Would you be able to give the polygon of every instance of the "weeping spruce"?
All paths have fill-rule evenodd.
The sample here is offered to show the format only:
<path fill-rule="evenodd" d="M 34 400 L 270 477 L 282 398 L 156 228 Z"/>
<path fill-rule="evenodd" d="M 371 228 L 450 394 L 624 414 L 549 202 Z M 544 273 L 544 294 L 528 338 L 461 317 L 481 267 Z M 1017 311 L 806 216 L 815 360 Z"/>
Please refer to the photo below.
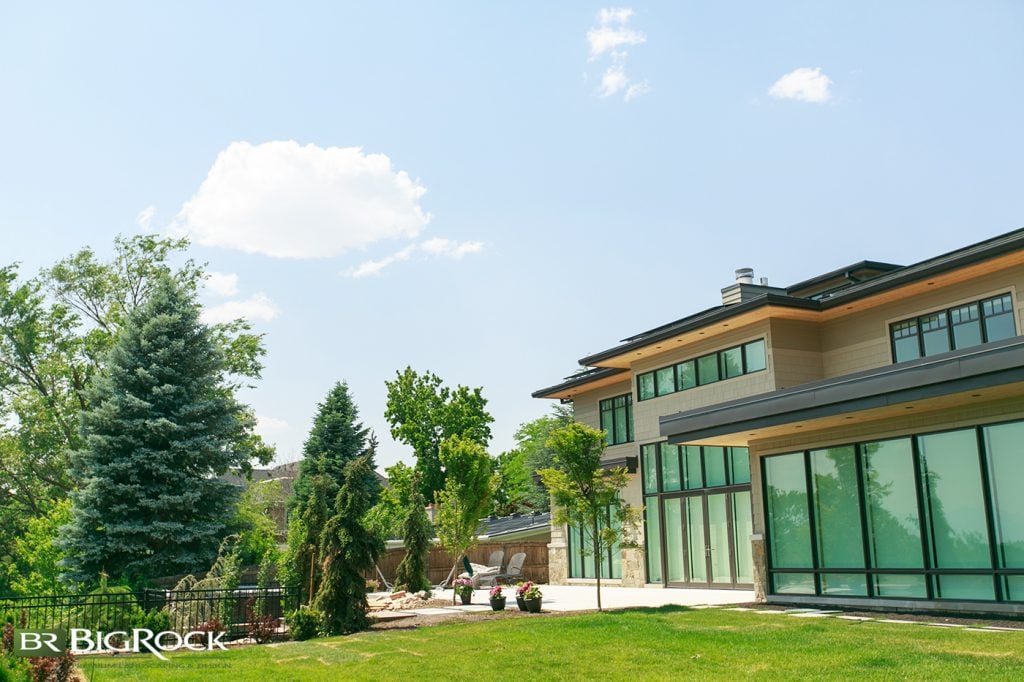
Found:
<path fill-rule="evenodd" d="M 68 573 L 76 579 L 93 583 L 102 571 L 115 579 L 127 579 L 138 583 L 154 577 L 196 572 L 206 568 L 215 557 L 235 500 L 235 487 L 217 477 L 232 468 L 249 466 L 244 444 L 254 419 L 235 399 L 224 379 L 225 361 L 208 327 L 199 320 L 199 308 L 190 292 L 166 277 L 156 285 L 146 302 L 132 313 L 110 352 L 106 371 L 94 381 L 87 409 L 82 413 L 83 449 L 73 454 L 73 469 L 80 487 L 73 497 L 73 521 L 63 529 L 62 545 L 66 548 Z"/>
<path fill-rule="evenodd" d="M 431 587 L 427 573 L 428 558 L 433 532 L 433 528 L 426 513 L 424 500 L 420 488 L 420 476 L 418 472 L 413 475 L 408 513 L 403 523 L 404 541 L 406 552 L 404 558 L 397 568 L 395 583 L 397 588 L 413 592 L 427 590 Z"/>
<path fill-rule="evenodd" d="M 375 443 L 372 437 L 367 452 L 350 463 L 345 469 L 345 480 L 334 502 L 333 514 L 322 529 L 319 555 L 321 578 L 312 607 L 321 614 L 323 629 L 329 634 L 343 634 L 359 631 L 369 627 L 365 577 L 372 569 L 384 549 L 383 541 L 366 528 L 364 516 L 374 502 L 374 489 L 366 484 L 373 471 L 373 458 Z"/>

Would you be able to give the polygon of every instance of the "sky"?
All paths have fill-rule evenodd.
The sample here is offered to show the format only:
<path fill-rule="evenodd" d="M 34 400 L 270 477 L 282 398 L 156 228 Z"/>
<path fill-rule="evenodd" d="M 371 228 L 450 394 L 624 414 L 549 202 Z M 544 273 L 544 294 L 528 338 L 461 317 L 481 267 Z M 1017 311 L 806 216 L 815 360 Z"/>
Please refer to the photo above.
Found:
<path fill-rule="evenodd" d="M 208 321 L 246 315 L 266 338 L 266 368 L 257 388 L 244 393 L 281 462 L 297 459 L 318 403 L 336 381 L 347 380 L 365 423 L 379 436 L 378 466 L 413 460 L 410 448 L 389 438 L 384 383 L 407 365 L 457 384 L 482 387 L 494 419 L 492 453 L 510 449 L 517 425 L 547 413 L 551 405 L 529 395 L 578 369 L 577 359 L 612 346 L 624 337 L 717 304 L 736 267 L 751 267 L 780 287 L 864 259 L 907 264 L 1024 226 L 1024 4 L 1017 2 L 675 2 L 611 5 L 588 2 L 225 2 L 6 2 L 0 3 L 0 265 L 18 261 L 27 276 L 86 245 L 109 254 L 115 235 L 148 232 L 188 236 L 191 255 L 214 272 L 202 295 Z"/>

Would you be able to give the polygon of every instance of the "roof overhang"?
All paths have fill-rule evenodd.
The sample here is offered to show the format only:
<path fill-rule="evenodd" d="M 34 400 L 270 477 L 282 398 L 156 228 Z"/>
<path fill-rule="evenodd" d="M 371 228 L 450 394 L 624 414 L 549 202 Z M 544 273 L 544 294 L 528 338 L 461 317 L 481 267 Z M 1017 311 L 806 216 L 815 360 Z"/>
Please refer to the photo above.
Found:
<path fill-rule="evenodd" d="M 531 397 L 538 398 L 558 398 L 567 401 L 582 392 L 617 384 L 629 379 L 626 368 L 608 367 L 610 368 L 597 368 L 569 377 L 562 383 L 533 392 Z"/>
<path fill-rule="evenodd" d="M 972 396 L 990 399 L 1024 396 L 1024 336 L 1008 340 L 874 369 L 661 417 L 660 432 L 671 443 L 690 443 L 720 439 L 724 442 L 742 442 L 749 436 L 763 437 L 778 434 L 777 428 L 797 423 L 817 422 L 819 427 L 827 427 L 830 419 L 837 424 L 856 415 L 883 418 L 907 409 L 938 409 L 956 406 Z M 738 440 L 728 437 L 743 434 Z"/>

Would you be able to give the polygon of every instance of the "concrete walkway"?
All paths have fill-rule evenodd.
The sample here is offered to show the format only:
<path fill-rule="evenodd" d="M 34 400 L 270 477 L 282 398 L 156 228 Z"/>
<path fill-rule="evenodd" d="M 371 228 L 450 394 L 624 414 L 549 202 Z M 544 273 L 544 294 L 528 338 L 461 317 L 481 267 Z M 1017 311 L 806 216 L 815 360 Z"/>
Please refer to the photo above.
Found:
<path fill-rule="evenodd" d="M 602 608 L 615 609 L 633 607 L 656 607 L 670 605 L 701 607 L 752 602 L 754 598 L 753 591 L 655 588 L 628 588 L 613 586 L 602 586 Z M 569 586 L 539 585 L 543 595 L 542 610 L 560 612 L 596 610 L 596 588 L 592 586 Z M 481 589 L 474 592 L 473 604 L 379 612 L 374 615 L 386 619 L 396 619 L 414 615 L 431 616 L 452 616 L 468 612 L 489 611 L 488 590 Z M 509 609 L 516 609 L 515 587 L 508 587 L 505 592 Z M 449 591 L 435 593 L 435 598 L 451 597 Z"/>

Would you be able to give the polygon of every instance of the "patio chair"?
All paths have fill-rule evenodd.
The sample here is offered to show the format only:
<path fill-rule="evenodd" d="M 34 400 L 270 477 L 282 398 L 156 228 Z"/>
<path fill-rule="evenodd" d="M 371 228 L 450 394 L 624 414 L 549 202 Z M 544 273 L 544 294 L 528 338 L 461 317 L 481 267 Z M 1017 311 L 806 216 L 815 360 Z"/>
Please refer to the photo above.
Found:
<path fill-rule="evenodd" d="M 500 580 L 504 580 L 510 583 L 512 579 L 521 578 L 523 574 L 523 567 L 526 557 L 526 552 L 520 552 L 512 555 L 505 572 L 489 577 L 493 579 L 493 584 Z"/>
<path fill-rule="evenodd" d="M 505 553 L 503 549 L 499 549 L 491 552 L 486 565 L 490 567 L 498 566 L 499 573 L 503 565 L 504 557 Z"/>

